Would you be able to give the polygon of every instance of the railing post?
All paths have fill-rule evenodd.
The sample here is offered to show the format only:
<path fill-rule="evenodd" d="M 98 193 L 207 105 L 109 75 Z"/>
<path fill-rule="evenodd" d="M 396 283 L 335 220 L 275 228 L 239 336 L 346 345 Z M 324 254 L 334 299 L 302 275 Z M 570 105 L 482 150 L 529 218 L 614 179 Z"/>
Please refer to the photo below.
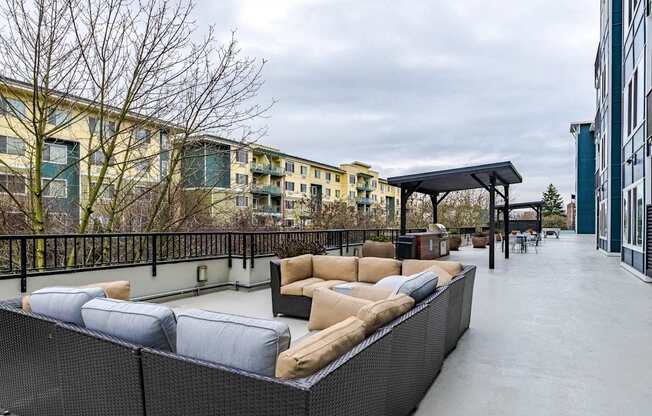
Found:
<path fill-rule="evenodd" d="M 242 251 L 243 265 L 243 269 L 246 269 L 247 267 L 247 255 L 246 257 L 247 249 L 246 241 L 247 239 L 247 235 L 246 233 L 242 233 Z"/>
<path fill-rule="evenodd" d="M 349 239 L 350 241 L 349 234 L 349 230 L 346 230 L 345 234 L 346 238 L 346 249 L 347 255 L 349 252 Z"/>
<path fill-rule="evenodd" d="M 363 245 L 366 240 L 366 229 L 361 230 L 363 231 L 362 238 L 362 243 Z"/>
<path fill-rule="evenodd" d="M 227 237 L 228 237 L 227 241 L 228 261 L 228 267 L 231 268 L 232 266 L 232 233 L 230 232 L 228 232 Z"/>
<path fill-rule="evenodd" d="M 152 276 L 155 277 L 157 276 L 157 235 L 152 233 L 151 237 L 151 241 L 152 261 Z"/>
<path fill-rule="evenodd" d="M 340 256 L 344 255 L 343 254 L 343 232 L 341 229 L 338 233 L 338 237 L 339 241 L 338 240 Z"/>
<path fill-rule="evenodd" d="M 21 237 L 20 242 L 21 255 L 20 256 L 20 264 L 21 294 L 27 293 L 27 241 L 26 237 Z"/>
<path fill-rule="evenodd" d="M 250 252 L 251 256 L 250 261 L 250 265 L 251 269 L 253 269 L 255 265 L 256 244 L 255 241 L 256 239 L 254 234 L 251 235 L 250 246 Z"/>

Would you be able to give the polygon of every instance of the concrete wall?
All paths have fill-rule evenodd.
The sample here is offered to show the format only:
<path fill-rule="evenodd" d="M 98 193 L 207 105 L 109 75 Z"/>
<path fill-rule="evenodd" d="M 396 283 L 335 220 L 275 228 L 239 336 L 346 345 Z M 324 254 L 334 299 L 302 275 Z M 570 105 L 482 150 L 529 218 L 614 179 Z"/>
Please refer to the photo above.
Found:
<path fill-rule="evenodd" d="M 191 289 L 223 283 L 237 283 L 244 286 L 267 282 L 270 278 L 270 261 L 276 257 L 256 257 L 253 268 L 251 268 L 251 259 L 247 259 L 247 265 L 243 268 L 242 259 L 233 258 L 232 267 L 228 268 L 228 259 L 198 261 L 170 264 L 158 264 L 157 269 L 157 276 L 152 276 L 152 266 L 142 266 L 105 270 L 84 271 L 73 273 L 32 277 L 27 277 L 27 293 L 49 286 L 78 286 L 114 280 L 127 280 L 131 282 L 132 297 L 136 298 L 159 295 L 175 291 Z M 0 280 L 0 300 L 20 296 L 20 279 Z M 198 283 L 196 278 L 197 266 L 206 265 L 208 281 L 202 284 Z M 344 255 L 353 255 L 354 249 L 361 247 L 351 245 L 348 254 L 344 249 Z M 329 250 L 328 255 L 339 255 L 339 250 Z"/>

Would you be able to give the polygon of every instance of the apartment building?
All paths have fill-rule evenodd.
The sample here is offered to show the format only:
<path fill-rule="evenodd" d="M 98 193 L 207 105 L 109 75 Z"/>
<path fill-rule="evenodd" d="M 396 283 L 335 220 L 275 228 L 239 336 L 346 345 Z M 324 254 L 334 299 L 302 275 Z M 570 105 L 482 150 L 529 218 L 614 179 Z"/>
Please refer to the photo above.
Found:
<path fill-rule="evenodd" d="M 118 133 L 114 117 L 119 113 L 117 109 L 107 108 L 101 117 L 93 108 L 91 102 L 80 98 L 54 98 L 59 101 L 49 113 L 42 129 L 47 135 L 42 148 L 42 164 L 40 170 L 43 200 L 49 216 L 59 218 L 64 227 L 78 225 L 84 204 L 89 195 L 89 189 L 97 183 L 101 174 L 104 178 L 102 188 L 99 192 L 99 203 L 109 204 L 115 197 L 116 177 L 133 184 L 131 192 L 141 192 L 144 187 L 160 181 L 161 176 L 167 173 L 170 144 L 169 128 L 163 123 L 147 120 L 130 113 L 123 119 Z M 31 131 L 31 95 L 30 86 L 17 81 L 4 80 L 2 86 L 0 105 L 0 193 L 9 195 L 21 204 L 26 204 L 29 183 L 34 173 L 35 137 Z M 121 136 L 116 142 L 108 168 L 102 170 L 107 155 L 100 144 L 100 137 Z M 132 163 L 124 164 L 114 163 L 124 157 L 129 152 Z M 23 216 L 14 206 L 9 214 Z"/>
<path fill-rule="evenodd" d="M 273 221 L 289 226 L 296 226 L 310 221 L 310 212 L 321 204 L 339 201 L 356 206 L 359 212 L 368 213 L 373 205 L 386 210 L 386 214 L 390 220 L 394 220 L 400 197 L 400 190 L 392 186 L 367 164 L 358 161 L 334 166 L 283 152 L 279 149 L 256 143 L 245 146 L 241 143 L 214 136 L 205 136 L 200 141 L 207 148 L 212 149 L 203 153 L 208 159 L 198 162 L 193 159 L 192 166 L 196 171 L 196 166 L 220 166 L 222 171 L 220 180 L 224 179 L 216 189 L 214 195 L 215 200 L 227 199 L 223 195 L 232 194 L 231 202 L 224 204 L 226 208 L 250 209 L 253 215 L 263 221 Z M 212 175 L 208 172 L 204 172 L 206 178 Z M 182 172 L 182 177 L 190 176 Z M 217 162 L 216 158 L 223 158 Z"/>
<path fill-rule="evenodd" d="M 650 18 L 651 2 L 646 0 L 601 0 L 600 39 L 595 64 L 596 105 L 597 109 L 594 125 L 595 151 L 595 170 L 594 174 L 596 225 L 596 246 L 603 253 L 620 257 L 621 265 L 642 280 L 652 281 L 651 245 L 647 237 L 646 223 L 652 219 L 650 180 L 650 140 L 652 117 L 652 81 L 652 56 L 646 49 L 652 39 L 647 27 Z"/>
<path fill-rule="evenodd" d="M 572 135 L 575 148 L 575 191 L 571 202 L 567 208 L 567 224 L 569 228 L 575 230 L 577 234 L 595 234 L 596 218 L 596 197 L 594 179 L 596 170 L 595 166 L 596 162 L 596 148 L 594 126 L 594 122 L 578 122 L 570 124 L 570 132 Z"/>

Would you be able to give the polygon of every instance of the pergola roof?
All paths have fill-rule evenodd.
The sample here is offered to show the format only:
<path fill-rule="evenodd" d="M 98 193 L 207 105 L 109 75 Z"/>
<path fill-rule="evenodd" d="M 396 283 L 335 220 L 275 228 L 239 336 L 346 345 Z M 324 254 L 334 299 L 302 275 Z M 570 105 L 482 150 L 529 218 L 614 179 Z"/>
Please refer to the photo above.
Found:
<path fill-rule="evenodd" d="M 532 209 L 536 210 L 542 207 L 544 203 L 543 201 L 533 201 L 529 202 L 525 202 L 511 203 L 510 201 L 509 208 L 511 210 L 528 209 Z M 501 206 L 496 206 L 496 210 L 502 210 L 504 209 L 504 205 L 499 205 Z"/>
<path fill-rule="evenodd" d="M 514 184 L 523 182 L 521 176 L 510 161 L 459 168 L 423 173 L 393 177 L 387 178 L 390 185 L 401 187 L 416 192 L 427 194 L 432 194 L 482 188 L 488 188 L 492 174 L 496 179 L 496 185 L 501 186 Z"/>

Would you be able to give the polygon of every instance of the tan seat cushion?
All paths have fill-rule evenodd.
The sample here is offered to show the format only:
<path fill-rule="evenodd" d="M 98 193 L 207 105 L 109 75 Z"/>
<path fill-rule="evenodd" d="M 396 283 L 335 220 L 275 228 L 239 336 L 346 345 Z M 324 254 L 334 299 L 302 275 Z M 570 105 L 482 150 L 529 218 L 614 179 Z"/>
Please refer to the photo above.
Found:
<path fill-rule="evenodd" d="M 294 379 L 310 376 L 350 350 L 364 339 L 365 335 L 364 325 L 362 321 L 355 317 L 351 317 L 303 340 L 296 345 L 278 355 L 276 370 L 276 377 L 283 379 Z"/>
<path fill-rule="evenodd" d="M 324 281 L 323 279 L 315 278 L 309 278 L 301 280 L 285 285 L 281 286 L 280 291 L 281 294 L 284 295 L 303 296 L 303 289 L 308 286 L 319 283 Z"/>
<path fill-rule="evenodd" d="M 357 281 L 358 259 L 354 257 L 334 256 L 322 255 L 313 256 L 313 276 L 326 280 L 342 280 L 350 282 Z"/>
<path fill-rule="evenodd" d="M 280 263 L 281 275 L 281 286 L 284 286 L 300 280 L 307 279 L 313 276 L 312 269 L 312 254 L 308 254 L 290 258 L 282 259 Z"/>
<path fill-rule="evenodd" d="M 130 281 L 111 281 L 109 282 L 102 282 L 85 285 L 78 287 L 85 288 L 98 287 L 103 289 L 107 298 L 119 300 L 130 300 Z M 22 297 L 22 309 L 27 312 L 31 312 L 30 296 L 27 295 Z"/>
<path fill-rule="evenodd" d="M 340 280 L 327 280 L 329 281 L 324 281 L 309 285 L 303 288 L 303 296 L 307 297 L 312 298 L 315 291 L 316 290 L 321 288 L 330 289 L 334 286 L 345 283 L 347 282 Z"/>
<path fill-rule="evenodd" d="M 373 302 L 381 300 L 386 299 L 392 295 L 394 291 L 390 288 L 377 287 L 371 286 L 354 286 L 351 291 L 351 296 L 372 301 Z"/>
<path fill-rule="evenodd" d="M 317 330 L 323 330 L 352 316 L 356 316 L 359 309 L 372 302 L 367 300 L 341 294 L 331 290 L 322 288 L 314 291 L 308 328 L 310 331 Z"/>
<path fill-rule="evenodd" d="M 389 322 L 411 309 L 415 303 L 414 299 L 404 294 L 400 294 L 395 296 L 374 302 L 361 308 L 358 312 L 356 316 L 364 322 L 366 334 L 368 335 L 374 332 L 379 328 Z"/>
<path fill-rule="evenodd" d="M 449 273 L 449 272 L 438 265 L 433 265 L 426 269 L 426 271 L 431 271 L 436 273 L 438 277 L 437 287 L 441 287 L 446 285 L 450 283 L 450 282 L 455 276 Z"/>
<path fill-rule="evenodd" d="M 462 264 L 458 262 L 433 260 L 404 260 L 402 266 L 402 275 L 407 276 L 421 272 L 432 266 L 437 266 L 454 276 L 460 273 L 463 268 Z"/>
<path fill-rule="evenodd" d="M 358 259 L 358 282 L 376 283 L 384 277 L 401 274 L 401 262 L 393 259 L 365 257 Z"/>

